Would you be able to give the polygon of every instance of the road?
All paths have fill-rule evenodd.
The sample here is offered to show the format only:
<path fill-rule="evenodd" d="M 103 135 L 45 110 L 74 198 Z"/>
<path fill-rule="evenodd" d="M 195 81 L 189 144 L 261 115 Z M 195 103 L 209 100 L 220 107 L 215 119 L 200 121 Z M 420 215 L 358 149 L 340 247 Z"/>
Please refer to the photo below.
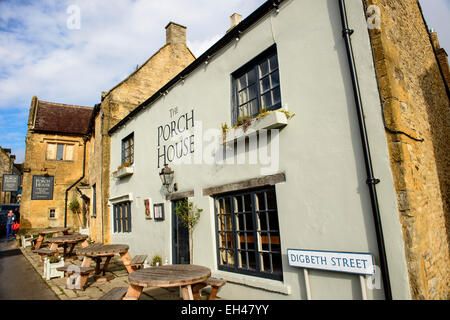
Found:
<path fill-rule="evenodd" d="M 16 240 L 11 240 L 7 242 L 5 237 L 0 238 L 0 300 L 58 300 L 57 296 L 54 293 L 48 286 L 16 246 Z"/>

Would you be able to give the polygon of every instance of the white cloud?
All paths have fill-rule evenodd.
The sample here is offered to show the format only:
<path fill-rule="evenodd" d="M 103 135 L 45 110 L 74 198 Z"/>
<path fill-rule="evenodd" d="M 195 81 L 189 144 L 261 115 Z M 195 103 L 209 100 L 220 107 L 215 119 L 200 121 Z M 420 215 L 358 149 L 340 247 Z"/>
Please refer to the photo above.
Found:
<path fill-rule="evenodd" d="M 245 16 L 249 14 L 265 1 L 259 0 L 241 0 L 219 1 L 200 0 L 196 1 L 172 0 L 136 0 L 54 1 L 36 2 L 25 4 L 9 1 L 0 3 L 0 61 L 4 62 L 0 66 L 0 109 L 12 106 L 28 108 L 32 96 L 37 95 L 40 99 L 58 102 L 93 106 L 100 101 L 101 92 L 111 88 L 134 70 L 137 64 L 142 64 L 165 43 L 165 27 L 170 20 L 188 26 L 187 37 L 192 51 L 198 56 L 222 36 L 229 27 L 229 16 L 237 10 Z M 69 16 L 66 12 L 68 5 L 79 5 L 81 16 L 81 30 L 70 30 L 65 26 Z"/>

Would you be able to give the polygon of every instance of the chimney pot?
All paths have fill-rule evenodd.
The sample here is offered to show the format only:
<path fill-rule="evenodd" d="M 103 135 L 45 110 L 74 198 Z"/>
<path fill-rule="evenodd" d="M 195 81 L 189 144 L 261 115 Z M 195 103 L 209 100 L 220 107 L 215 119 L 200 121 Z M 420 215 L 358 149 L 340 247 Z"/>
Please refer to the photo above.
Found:
<path fill-rule="evenodd" d="M 239 24 L 242 20 L 242 15 L 238 14 L 239 13 L 234 13 L 234 14 L 230 16 L 230 20 L 231 24 L 230 29 L 228 31 L 232 29 Z"/>
<path fill-rule="evenodd" d="M 186 45 L 186 27 L 176 23 L 172 22 L 170 22 L 166 27 L 166 44 L 182 44 Z"/>

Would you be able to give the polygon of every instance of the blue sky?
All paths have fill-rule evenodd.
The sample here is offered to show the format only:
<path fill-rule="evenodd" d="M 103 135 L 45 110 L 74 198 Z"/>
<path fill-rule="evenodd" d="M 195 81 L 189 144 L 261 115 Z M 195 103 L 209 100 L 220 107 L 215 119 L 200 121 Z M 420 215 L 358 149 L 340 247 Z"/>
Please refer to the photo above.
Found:
<path fill-rule="evenodd" d="M 0 146 L 12 149 L 19 163 L 24 160 L 26 127 L 31 99 L 34 94 L 43 100 L 69 104 L 92 106 L 99 102 L 102 91 L 107 91 L 133 71 L 137 64 L 142 64 L 165 43 L 165 27 L 170 20 L 187 26 L 188 45 L 197 57 L 225 34 L 229 26 L 229 16 L 236 11 L 245 17 L 266 1 L 262 0 L 231 0 L 223 1 L 201 0 L 192 1 L 178 0 L 55 0 L 30 1 L 0 0 Z M 442 47 L 450 51 L 450 0 L 420 0 L 429 26 L 437 30 Z M 81 20 L 80 29 L 72 30 L 67 27 L 67 21 L 71 14 L 66 11 L 72 4 L 80 8 Z"/>

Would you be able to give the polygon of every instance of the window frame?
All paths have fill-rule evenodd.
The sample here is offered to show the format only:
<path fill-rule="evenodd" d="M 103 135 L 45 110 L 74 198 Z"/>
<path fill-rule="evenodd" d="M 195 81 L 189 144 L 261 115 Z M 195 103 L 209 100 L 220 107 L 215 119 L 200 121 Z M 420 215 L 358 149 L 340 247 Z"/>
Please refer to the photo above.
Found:
<path fill-rule="evenodd" d="M 121 148 L 122 152 L 121 157 L 121 162 L 122 166 L 127 160 L 130 164 L 131 166 L 134 162 L 134 149 L 135 145 L 134 138 L 134 132 L 122 139 L 122 144 Z M 125 158 L 125 145 L 127 141 L 132 141 L 132 145 L 131 143 L 129 149 L 130 151 L 129 156 L 128 158 Z M 129 161 L 128 160 L 129 157 Z"/>
<path fill-rule="evenodd" d="M 283 266 L 281 244 L 281 235 L 279 223 L 279 219 L 276 193 L 275 186 L 269 186 L 265 187 L 236 191 L 220 194 L 213 195 L 214 203 L 214 213 L 216 240 L 217 265 L 219 270 L 241 274 L 276 280 L 283 281 Z M 257 233 L 259 232 L 270 233 L 275 231 L 268 231 L 258 230 L 258 225 L 257 221 L 258 217 L 258 212 L 263 211 L 270 211 L 266 206 L 266 210 L 256 210 L 256 193 L 267 193 L 268 191 L 273 193 L 275 200 L 275 210 L 277 217 L 278 229 L 277 231 L 279 239 L 280 254 L 280 272 L 276 273 L 264 271 L 261 271 L 260 258 L 261 253 L 268 251 L 259 249 L 260 245 Z M 237 216 L 234 201 L 231 200 L 237 196 L 244 196 L 250 194 L 252 203 L 252 213 L 251 211 L 253 225 L 254 253 L 255 256 L 256 270 L 250 270 L 239 267 L 239 250 L 244 251 L 249 251 L 248 247 L 242 250 L 237 247 L 237 240 L 239 236 L 239 231 L 236 228 L 236 222 Z M 221 264 L 221 251 L 224 247 L 220 246 L 219 220 L 218 199 L 228 199 L 230 202 L 230 210 L 232 226 L 232 239 L 234 254 L 234 266 Z M 270 236 L 269 238 L 269 250 L 270 248 Z M 245 229 L 244 233 L 249 233 Z M 271 252 L 275 251 L 267 250 Z"/>
<path fill-rule="evenodd" d="M 282 106 L 281 92 L 280 69 L 278 58 L 278 54 L 276 45 L 273 45 L 231 74 L 232 98 L 232 109 L 231 111 L 232 117 L 231 121 L 233 126 L 237 123 L 239 116 L 239 110 L 241 106 L 239 100 L 239 92 L 243 90 L 238 88 L 239 79 L 246 74 L 250 73 L 251 71 L 255 72 L 256 80 L 255 79 L 256 91 L 256 98 L 250 99 L 250 94 L 246 103 L 256 100 L 258 109 L 258 115 L 262 108 L 261 100 L 263 95 L 276 89 L 278 89 L 280 94 L 280 101 L 267 108 L 267 111 L 276 110 L 280 109 Z M 259 73 L 259 66 L 265 61 L 269 61 L 272 56 L 276 56 L 277 66 L 276 70 L 268 69 L 268 73 L 261 77 Z M 278 75 L 278 85 L 272 86 L 272 80 L 270 80 L 270 85 L 268 90 L 262 92 L 260 84 L 261 80 L 271 76 L 276 71 Z M 249 114 L 249 116 L 253 118 L 257 116 L 257 114 Z M 247 89 L 253 85 L 249 85 L 247 80 Z"/>
<path fill-rule="evenodd" d="M 51 141 L 46 143 L 45 160 L 48 161 L 57 161 L 70 162 L 74 162 L 75 156 L 74 157 L 75 148 L 75 144 L 73 143 L 68 143 L 55 141 Z M 55 145 L 55 151 L 54 158 L 49 158 L 48 155 L 49 145 Z M 70 145 L 72 148 L 71 159 L 67 159 L 68 156 L 67 149 Z M 62 146 L 62 159 L 58 159 L 58 148 Z"/>
<path fill-rule="evenodd" d="M 114 233 L 131 233 L 132 231 L 131 216 L 131 201 L 122 201 L 113 204 L 113 229 Z M 124 207 L 126 209 L 126 213 L 127 213 L 124 217 L 123 212 Z M 120 212 L 120 216 L 118 216 L 118 210 L 119 206 L 121 208 Z M 126 231 L 124 226 L 127 226 Z"/>

